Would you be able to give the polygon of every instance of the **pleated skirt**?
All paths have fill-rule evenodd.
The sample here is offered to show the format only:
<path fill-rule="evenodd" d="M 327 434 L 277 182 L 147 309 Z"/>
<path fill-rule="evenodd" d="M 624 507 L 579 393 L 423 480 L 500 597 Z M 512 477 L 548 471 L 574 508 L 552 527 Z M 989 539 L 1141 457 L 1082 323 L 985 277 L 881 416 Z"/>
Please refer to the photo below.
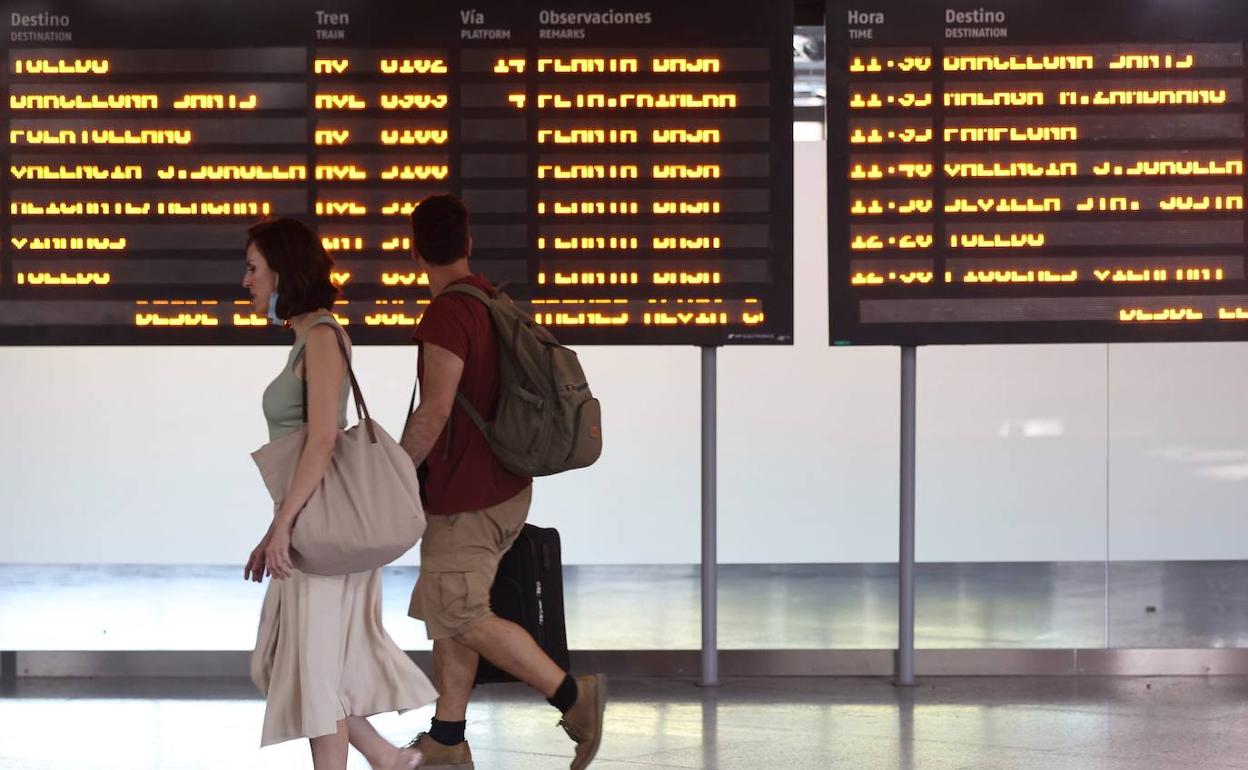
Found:
<path fill-rule="evenodd" d="M 435 701 L 437 693 L 429 679 L 393 641 L 381 623 L 381 570 L 337 576 L 314 575 L 295 571 L 287 580 L 270 580 L 261 614 L 256 646 L 251 659 L 251 679 L 267 698 L 261 743 L 262 747 L 298 738 L 312 738 L 336 733 L 338 722 L 349 716 L 369 716 L 380 713 L 416 709 Z"/>

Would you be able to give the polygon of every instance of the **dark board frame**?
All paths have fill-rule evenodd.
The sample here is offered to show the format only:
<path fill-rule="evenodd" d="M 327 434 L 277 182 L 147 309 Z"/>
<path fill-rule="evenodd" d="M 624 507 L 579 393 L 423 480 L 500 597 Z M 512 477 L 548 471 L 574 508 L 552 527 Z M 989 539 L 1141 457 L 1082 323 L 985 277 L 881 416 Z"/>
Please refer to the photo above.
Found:
<path fill-rule="evenodd" d="M 1205 321 L 1127 323 L 1114 319 L 975 321 L 976 306 L 1000 317 L 1016 317 L 1053 299 L 1102 297 L 1120 313 L 1136 307 L 1158 309 L 1189 304 L 1169 297 L 1199 297 L 1202 309 L 1223 305 L 1248 308 L 1248 254 L 1243 243 L 1221 246 L 1230 267 L 1242 277 L 1217 284 L 1168 284 L 1044 285 L 913 285 L 851 286 L 851 227 L 864 222 L 850 218 L 850 92 L 850 47 L 930 46 L 935 64 L 930 80 L 937 99 L 931 117 L 938 141 L 949 117 L 967 114 L 943 110 L 939 98 L 950 75 L 941 71 L 940 54 L 947 47 L 1091 45 L 1106 43 L 1164 44 L 1229 43 L 1241 48 L 1248 35 L 1248 22 L 1241 5 L 1230 0 L 1199 0 L 1181 3 L 1111 0 L 1092 3 L 1075 0 L 1005 0 L 975 3 L 928 0 L 829 0 L 825 16 L 828 58 L 828 146 L 829 340 L 832 345 L 897 345 L 1228 341 L 1248 339 L 1248 321 L 1214 321 L 1207 311 Z M 950 217 L 941 213 L 946 183 L 941 170 L 947 149 L 939 140 L 933 150 L 935 173 L 932 186 L 935 278 L 953 250 L 946 248 Z M 928 307 L 894 316 L 919 319 L 893 323 L 862 321 L 863 303 L 876 299 L 924 300 Z M 884 13 L 885 25 L 855 25 L 874 30 L 871 41 L 849 41 L 849 10 Z M 1161 149 L 1221 147 L 1248 159 L 1248 141 L 1242 137 L 1218 142 L 1185 141 L 1151 145 Z M 946 28 L 1008 28 L 1008 37 L 996 40 L 946 39 Z M 1143 217 L 1130 213 L 1102 215 L 1098 220 L 1126 228 L 1137 222 L 1179 222 L 1175 215 Z M 967 14 L 978 9 L 1004 12 L 1006 21 L 946 21 L 948 9 Z M 993 73 L 998 80 L 1054 81 L 1054 74 Z M 1206 70 L 1240 84 L 1248 82 L 1248 67 Z M 1241 234 L 1245 220 L 1242 212 L 1210 218 Z M 1103 255 L 1125 257 L 1142 252 L 1145 246 L 1102 248 Z M 1031 182 L 992 180 L 982 187 L 1026 187 Z M 1213 251 L 1211 245 L 1195 243 L 1177 255 Z M 1248 194 L 1243 174 L 1225 183 Z M 1071 76 L 1069 81 L 1106 76 L 1102 72 Z M 1243 121 L 1243 104 L 1231 113 Z M 1099 144 L 1088 141 L 1079 149 L 1095 149 Z M 1147 142 L 1122 144 L 1142 150 Z M 986 299 L 1002 300 L 989 311 Z M 1204 297 L 1228 297 L 1224 304 Z M 957 321 L 932 320 L 946 314 Z M 1076 314 L 1092 314 L 1074 305 Z M 1130 115 L 1129 109 L 1106 114 Z M 1020 148 L 999 146 L 1001 153 Z M 1063 214 L 1060 221 L 1074 221 L 1074 217 Z"/>
<path fill-rule="evenodd" d="M 523 195 L 524 212 L 481 209 L 474 213 L 475 268 L 507 286 L 517 300 L 606 298 L 645 302 L 648 298 L 723 299 L 730 304 L 751 296 L 760 299 L 767 319 L 757 326 L 553 326 L 558 338 L 570 344 L 791 344 L 793 339 L 792 107 L 791 6 L 734 0 L 716 5 L 714 13 L 695 0 L 660 3 L 625 0 L 608 4 L 566 0 L 538 5 L 498 1 L 486 3 L 379 3 L 366 0 L 335 0 L 310 6 L 297 0 L 196 2 L 54 0 L 34 8 L 14 1 L 2 4 L 9 30 L 4 71 L 6 122 L 48 115 L 15 114 L 7 100 L 12 87 L 23 84 L 8 61 L 10 52 L 25 48 L 217 51 L 240 48 L 295 48 L 303 60 L 302 72 L 269 70 L 263 82 L 304 86 L 307 103 L 266 114 L 307 122 L 298 144 L 272 144 L 269 153 L 304 153 L 310 171 L 317 149 L 313 144 L 315 79 L 311 71 L 316 49 L 443 50 L 449 57 L 451 102 L 444 115 L 452 133 L 445 152 L 452 160 L 445 185 L 424 185 L 422 193 L 444 189 L 478 202 Z M 458 67 L 466 51 L 512 49 L 534 58 L 538 51 L 613 49 L 629 53 L 653 50 L 692 56 L 701 50 L 764 49 L 766 67 L 700 76 L 706 84 L 734 83 L 761 96 L 733 116 L 765 125 L 766 140 L 726 142 L 721 149 L 685 146 L 672 154 L 692 158 L 753 156 L 766 170 L 705 184 L 714 191 L 747 188 L 765 191 L 765 206 L 748 211 L 685 220 L 696 233 L 699 226 L 725 227 L 727 232 L 766 231 L 766 240 L 723 259 L 753 264 L 739 284 L 672 288 L 641 285 L 587 291 L 577 287 L 536 287 L 536 239 L 542 229 L 564 224 L 535 213 L 540 187 L 534 172 L 543 149 L 532 140 L 539 113 L 530 106 L 521 116 L 528 139 L 522 147 L 494 142 L 489 135 L 503 111 L 479 111 L 479 135 L 470 148 L 460 134 L 462 86 L 489 86 L 489 73 L 467 74 Z M 11 173 L 3 191 L 4 214 L 0 221 L 0 345 L 160 344 L 181 345 L 285 344 L 287 337 L 276 328 L 234 328 L 224 316 L 216 328 L 143 328 L 95 319 L 85 301 L 75 324 L 5 324 L 18 299 L 32 299 L 15 284 L 15 261 L 34 259 L 9 248 L 11 238 L 29 234 L 32 221 L 8 214 L 14 186 Z M 221 260 L 237 259 L 237 277 L 164 289 L 154 284 L 43 287 L 41 297 L 69 302 L 104 297 L 127 303 L 150 296 L 212 298 L 224 303 L 245 297 L 240 287 L 243 232 L 254 216 L 211 221 L 235 227 L 238 238 L 218 251 Z M 652 24 L 542 23 L 543 9 L 567 13 L 651 13 Z M 427 297 L 426 289 L 355 283 L 344 286 L 344 296 L 353 303 L 389 298 L 410 302 Z M 523 156 L 523 172 L 477 184 L 456 160 L 472 153 L 482 175 L 507 151 Z M 410 326 L 369 326 L 354 320 L 348 328 L 357 344 L 407 344 Z M 510 29 L 510 40 L 462 40 L 461 11 L 474 8 L 485 13 L 484 29 Z M 171 261 L 187 259 L 199 244 L 194 226 L 160 252 Z M 42 24 L 14 28 L 11 13 L 68 15 L 69 27 Z M 316 192 L 334 186 L 309 179 L 301 218 L 315 223 Z M 12 32 L 69 32 L 73 42 L 12 40 Z M 654 249 L 644 248 L 615 258 L 642 272 L 655 257 Z M 7 170 L 16 156 L 69 154 L 5 145 L 0 156 Z M 144 76 L 141 82 L 152 88 L 191 82 L 189 75 Z M 539 39 L 541 27 L 582 30 L 580 39 Z M 610 84 L 610 76 L 570 75 L 555 85 Z M 244 140 L 215 144 L 210 151 L 226 154 L 257 150 Z M 583 225 L 608 228 L 620 225 L 619 217 L 598 216 L 575 220 Z M 349 14 L 350 24 L 319 23 L 317 12 Z M 602 254 L 576 255 L 578 269 L 594 270 Z M 370 259 L 411 264 L 406 253 L 369 254 Z M 349 82 L 363 89 L 380 82 L 379 76 L 352 75 Z M 662 184 L 643 178 L 629 189 L 644 195 Z M 344 39 L 317 41 L 318 29 L 342 29 Z M 119 71 L 96 80 L 101 83 L 139 82 Z M 645 215 L 637 221 L 637 232 L 668 224 Z M 522 89 L 531 96 L 541 82 L 529 68 Z M 65 224 L 122 225 L 120 220 L 65 220 Z M 122 155 L 127 148 L 94 148 L 95 156 Z M 654 83 L 661 78 L 643 71 L 629 82 Z M 518 246 L 506 228 L 524 228 L 524 243 Z M 18 183 L 22 190 L 39 190 L 59 183 Z M 622 116 L 661 121 L 650 114 L 624 112 Z M 656 160 L 658 149 L 641 150 L 643 160 Z M 345 268 L 360 254 L 339 255 Z M 491 238 L 507 241 L 506 247 L 491 247 Z M 359 225 L 376 225 L 380 221 L 365 217 Z"/>

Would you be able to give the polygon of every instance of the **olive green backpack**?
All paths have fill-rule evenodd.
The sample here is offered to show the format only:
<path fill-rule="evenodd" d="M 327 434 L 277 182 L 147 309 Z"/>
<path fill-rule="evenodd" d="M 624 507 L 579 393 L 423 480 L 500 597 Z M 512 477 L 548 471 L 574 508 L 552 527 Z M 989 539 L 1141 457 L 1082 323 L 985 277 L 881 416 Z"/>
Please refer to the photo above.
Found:
<path fill-rule="evenodd" d="M 593 396 L 575 351 L 560 345 L 548 329 L 538 324 L 500 290 L 492 298 L 476 287 L 460 283 L 447 287 L 444 291 L 463 293 L 487 305 L 497 335 L 499 348 L 499 395 L 494 420 L 487 423 L 460 392 L 455 400 L 484 434 L 494 454 L 509 471 L 521 476 L 544 476 L 592 465 L 602 452 L 601 406 Z"/>

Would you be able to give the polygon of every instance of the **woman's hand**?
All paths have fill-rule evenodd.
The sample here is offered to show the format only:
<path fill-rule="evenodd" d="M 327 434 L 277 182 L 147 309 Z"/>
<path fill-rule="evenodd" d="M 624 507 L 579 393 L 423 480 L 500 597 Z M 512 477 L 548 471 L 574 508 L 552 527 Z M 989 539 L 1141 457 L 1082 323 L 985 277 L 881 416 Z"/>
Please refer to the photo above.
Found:
<path fill-rule="evenodd" d="M 250 555 L 244 570 L 244 579 L 260 583 L 266 575 L 266 556 L 265 552 L 272 532 L 272 525 Z"/>
<path fill-rule="evenodd" d="M 289 518 L 279 515 L 274 521 L 266 538 L 262 543 L 264 560 L 269 575 L 278 579 L 290 578 L 293 568 L 290 557 L 291 534 L 293 527 L 293 517 Z"/>

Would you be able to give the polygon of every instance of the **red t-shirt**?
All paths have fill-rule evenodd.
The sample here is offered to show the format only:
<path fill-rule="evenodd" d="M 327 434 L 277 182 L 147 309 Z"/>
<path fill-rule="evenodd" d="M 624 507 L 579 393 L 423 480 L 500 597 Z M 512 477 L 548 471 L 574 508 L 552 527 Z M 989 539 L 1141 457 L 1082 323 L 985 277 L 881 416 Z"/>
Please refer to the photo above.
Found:
<path fill-rule="evenodd" d="M 456 403 L 452 409 L 449 420 L 420 469 L 422 493 L 427 514 L 446 515 L 486 508 L 509 500 L 532 483 L 532 479 L 515 475 L 508 471 L 494 455 L 485 437 L 463 408 Z M 487 422 L 494 418 L 499 391 L 498 342 L 487 306 L 467 294 L 444 292 L 435 298 L 427 308 L 413 336 L 417 343 L 431 343 L 447 350 L 463 360 L 464 367 L 458 390 Z M 481 275 L 472 275 L 452 283 L 466 283 L 493 295 L 494 287 Z M 423 383 L 425 362 L 422 345 L 418 358 L 418 376 Z"/>

